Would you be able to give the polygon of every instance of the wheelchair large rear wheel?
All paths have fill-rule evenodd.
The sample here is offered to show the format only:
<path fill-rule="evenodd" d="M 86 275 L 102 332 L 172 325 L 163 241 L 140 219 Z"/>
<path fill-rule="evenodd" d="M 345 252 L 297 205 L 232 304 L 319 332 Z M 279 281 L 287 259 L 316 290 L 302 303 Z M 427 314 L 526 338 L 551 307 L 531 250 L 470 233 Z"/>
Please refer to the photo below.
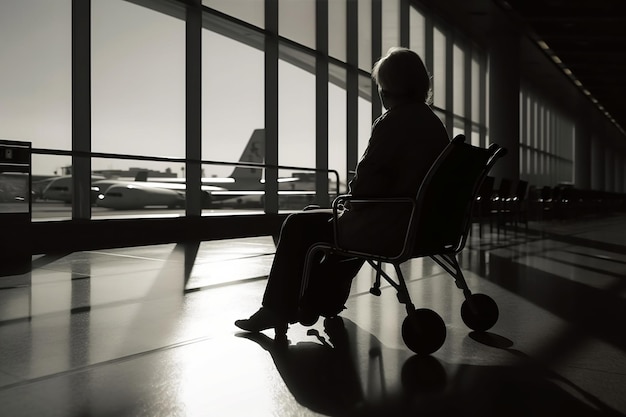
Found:
<path fill-rule="evenodd" d="M 477 331 L 485 331 L 489 329 L 497 322 L 499 315 L 498 307 L 495 301 L 490 297 L 484 294 L 472 294 L 469 298 L 464 301 L 461 307 L 461 316 L 465 324 L 471 329 Z"/>
<path fill-rule="evenodd" d="M 403 322 L 402 327 L 402 336 L 405 343 L 412 351 L 418 354 L 429 354 L 434 352 L 442 346 L 446 337 L 446 327 L 442 318 L 435 312 L 429 309 L 416 309 L 407 316 Z"/>

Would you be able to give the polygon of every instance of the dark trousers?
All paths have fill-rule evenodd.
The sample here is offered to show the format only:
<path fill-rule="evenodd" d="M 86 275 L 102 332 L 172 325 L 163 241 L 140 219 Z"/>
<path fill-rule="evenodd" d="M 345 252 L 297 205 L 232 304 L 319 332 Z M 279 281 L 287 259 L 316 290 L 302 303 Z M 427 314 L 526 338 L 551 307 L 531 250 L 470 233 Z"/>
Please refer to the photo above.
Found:
<path fill-rule="evenodd" d="M 291 320 L 296 319 L 307 250 L 314 244 L 322 242 L 329 243 L 333 240 L 332 210 L 311 210 L 291 214 L 283 223 L 275 255 L 268 279 L 262 304 L 265 307 Z M 362 265 L 363 261 L 351 262 L 350 268 L 342 268 L 341 273 L 350 279 L 354 277 Z M 332 264 L 326 263 L 323 267 L 317 264 L 311 275 L 311 280 L 322 274 L 328 275 L 332 270 Z"/>

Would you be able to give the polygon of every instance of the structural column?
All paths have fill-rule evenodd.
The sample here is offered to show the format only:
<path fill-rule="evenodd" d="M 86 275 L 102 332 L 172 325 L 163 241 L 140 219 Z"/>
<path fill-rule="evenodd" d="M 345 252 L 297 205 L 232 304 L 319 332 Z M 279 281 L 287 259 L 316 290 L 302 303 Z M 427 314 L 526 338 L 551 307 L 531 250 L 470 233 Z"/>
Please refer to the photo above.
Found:
<path fill-rule="evenodd" d="M 598 136 L 594 135 L 592 138 L 591 149 L 591 185 L 593 190 L 605 190 L 605 171 L 604 166 L 606 162 L 605 159 L 605 150 L 599 140 Z"/>
<path fill-rule="evenodd" d="M 591 137 L 589 127 L 585 124 L 581 123 L 577 128 L 575 136 L 575 153 L 574 151 L 575 158 L 574 162 L 575 176 L 575 185 L 577 188 L 587 190 L 592 188 L 591 179 L 591 156 L 592 152 L 591 147 Z"/>
<path fill-rule="evenodd" d="M 499 23 L 494 23 L 491 45 L 489 52 L 489 113 L 489 136 L 490 142 L 499 144 L 507 149 L 508 153 L 502 161 L 496 164 L 492 171 L 492 175 L 500 178 L 519 179 L 519 130 L 520 58 L 520 34 L 512 28 Z"/>

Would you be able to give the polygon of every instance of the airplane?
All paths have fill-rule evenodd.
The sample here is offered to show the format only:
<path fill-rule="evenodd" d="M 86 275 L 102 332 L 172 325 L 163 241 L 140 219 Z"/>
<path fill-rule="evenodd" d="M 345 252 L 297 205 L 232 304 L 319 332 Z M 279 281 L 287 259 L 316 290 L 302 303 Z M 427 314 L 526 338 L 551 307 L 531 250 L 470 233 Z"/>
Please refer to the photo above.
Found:
<path fill-rule="evenodd" d="M 186 178 L 164 178 L 157 180 L 149 180 L 145 171 L 137 176 L 134 181 L 118 181 L 103 189 L 97 197 L 96 206 L 114 209 L 140 209 L 149 206 L 165 206 L 169 208 L 184 207 L 185 203 Z M 206 177 L 201 179 L 201 188 L 204 200 L 204 206 L 209 206 L 213 200 L 213 192 L 235 191 L 239 192 L 260 189 L 262 177 L 262 168 L 236 166 L 229 177 Z M 263 129 L 255 129 L 252 134 L 238 162 L 262 164 L 264 161 L 264 149 L 265 133 Z M 96 182 L 93 186 L 101 186 L 102 182 Z"/>
<path fill-rule="evenodd" d="M 170 208 L 181 208 L 185 206 L 186 178 L 161 178 L 153 180 L 148 179 L 147 171 L 140 171 L 136 176 L 134 181 L 93 177 L 91 190 L 93 203 L 99 207 L 121 210 L 140 209 L 151 206 L 164 206 Z M 236 166 L 229 177 L 206 177 L 201 179 L 201 189 L 203 193 L 203 205 L 206 209 L 216 203 L 239 206 L 259 206 L 263 204 L 264 190 L 263 168 Z M 311 203 L 315 196 L 314 173 L 294 173 L 293 177 L 283 177 L 278 179 L 280 197 Z M 263 129 L 255 129 L 238 161 L 244 163 L 264 163 L 265 133 Z M 71 202 L 71 176 L 54 179 L 43 192 L 44 199 Z"/>
<path fill-rule="evenodd" d="M 104 176 L 92 175 L 91 182 L 91 201 L 98 206 L 115 209 L 139 209 L 149 206 L 165 206 L 169 208 L 184 207 L 186 186 L 184 178 L 160 178 L 156 180 L 150 180 L 146 171 L 139 171 L 134 180 L 125 180 L 106 178 Z M 222 178 L 217 177 L 203 178 L 201 188 L 205 195 L 205 200 L 210 200 L 212 191 L 257 189 L 261 180 L 262 169 L 251 167 L 235 167 L 230 177 Z M 42 199 L 72 203 L 72 178 L 69 174 L 50 180 L 41 194 Z M 252 134 L 240 158 L 239 162 L 262 163 L 264 158 L 264 129 L 255 129 Z"/>
<path fill-rule="evenodd" d="M 45 185 L 39 196 L 45 200 L 60 201 L 66 203 L 71 203 L 73 195 L 72 179 L 72 175 L 65 175 L 52 178 L 47 180 L 43 180 Z M 100 181 L 104 181 L 106 177 L 97 175 L 91 175 L 91 183 L 94 184 Z M 92 202 L 94 202 L 94 196 L 92 191 Z"/>

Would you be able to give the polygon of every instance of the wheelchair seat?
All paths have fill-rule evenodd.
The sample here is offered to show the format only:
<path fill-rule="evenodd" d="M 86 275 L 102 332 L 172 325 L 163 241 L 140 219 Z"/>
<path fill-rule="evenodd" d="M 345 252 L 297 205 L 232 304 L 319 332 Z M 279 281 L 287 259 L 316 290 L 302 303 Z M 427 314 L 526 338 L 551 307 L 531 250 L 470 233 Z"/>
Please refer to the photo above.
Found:
<path fill-rule="evenodd" d="M 416 309 L 411 300 L 400 265 L 413 258 L 429 256 L 454 278 L 457 287 L 463 291 L 465 299 L 461 307 L 461 316 L 466 326 L 477 331 L 484 331 L 495 325 L 499 314 L 497 305 L 492 298 L 484 294 L 473 294 L 468 287 L 456 257 L 464 248 L 472 222 L 472 209 L 482 183 L 498 159 L 505 155 L 506 150 L 495 144 L 486 149 L 466 144 L 464 135 L 457 135 L 446 147 L 432 165 L 413 198 L 357 198 L 348 194 L 339 196 L 333 202 L 334 241 L 330 244 L 324 243 L 314 245 L 308 250 L 301 290 L 300 324 L 311 325 L 319 318 L 318 312 L 305 301 L 314 260 L 320 258 L 319 253 L 361 258 L 375 269 L 376 277 L 370 292 L 375 295 L 380 295 L 381 277 L 397 290 L 398 300 L 406 306 L 407 316 L 402 323 L 402 335 L 407 347 L 419 354 L 429 354 L 442 347 L 446 336 L 446 325 L 437 313 L 428 309 Z M 342 230 L 341 214 L 345 206 L 362 211 L 387 212 L 394 215 L 377 216 L 376 221 L 401 231 L 397 236 L 381 245 L 367 230 Z M 393 265 L 397 279 L 392 278 L 383 268 L 384 263 Z"/>

